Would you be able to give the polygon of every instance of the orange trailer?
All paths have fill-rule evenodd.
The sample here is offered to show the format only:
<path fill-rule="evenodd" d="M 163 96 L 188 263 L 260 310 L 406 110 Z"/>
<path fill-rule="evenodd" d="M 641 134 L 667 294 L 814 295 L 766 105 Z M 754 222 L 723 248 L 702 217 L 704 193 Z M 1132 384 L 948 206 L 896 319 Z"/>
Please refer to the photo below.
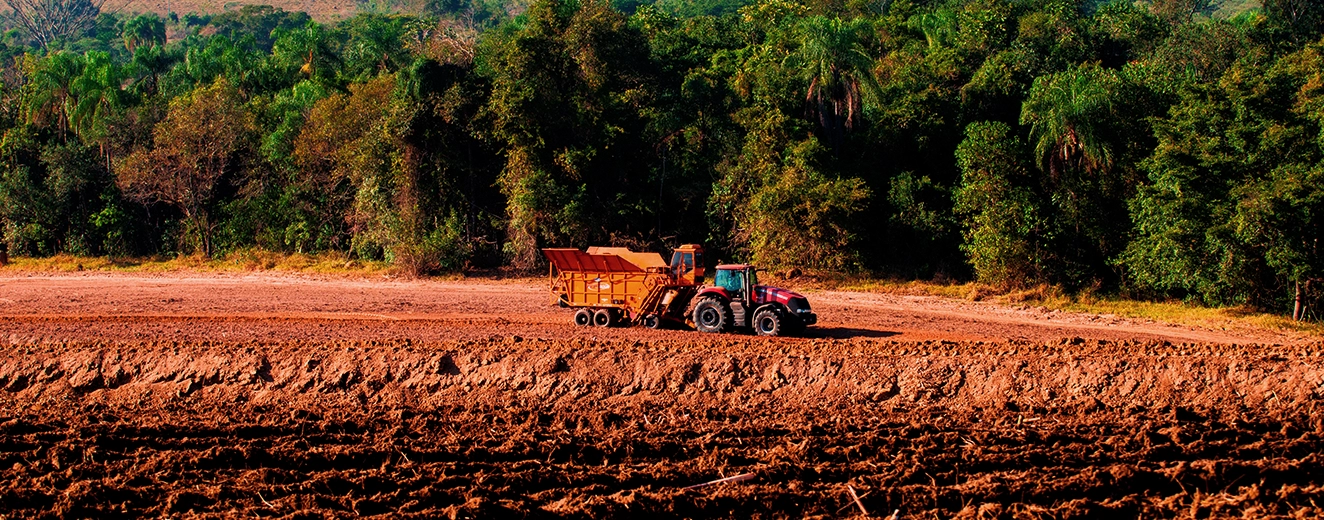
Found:
<path fill-rule="evenodd" d="M 577 308 L 573 321 L 578 325 L 609 326 L 616 323 L 637 323 L 656 328 L 668 321 L 684 323 L 688 306 L 703 279 L 702 246 L 685 245 L 676 250 L 671 264 L 667 264 L 658 253 L 635 252 L 625 248 L 594 247 L 586 250 L 556 248 L 542 249 L 551 266 L 551 296 L 561 306 Z"/>

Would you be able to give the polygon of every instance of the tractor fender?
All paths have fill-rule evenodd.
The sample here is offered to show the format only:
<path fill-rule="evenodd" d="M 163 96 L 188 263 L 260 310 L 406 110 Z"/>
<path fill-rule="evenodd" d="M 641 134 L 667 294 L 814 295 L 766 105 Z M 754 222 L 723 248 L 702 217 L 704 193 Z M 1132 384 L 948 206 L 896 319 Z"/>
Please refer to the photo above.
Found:
<path fill-rule="evenodd" d="M 750 315 L 751 316 L 764 309 L 771 309 L 784 317 L 788 314 L 786 307 L 778 302 L 770 302 L 758 305 Z"/>
<path fill-rule="evenodd" d="M 715 297 L 719 298 L 725 302 L 729 303 L 732 299 L 730 294 L 724 287 L 706 287 L 698 292 L 694 297 L 695 301 L 704 297 Z"/>

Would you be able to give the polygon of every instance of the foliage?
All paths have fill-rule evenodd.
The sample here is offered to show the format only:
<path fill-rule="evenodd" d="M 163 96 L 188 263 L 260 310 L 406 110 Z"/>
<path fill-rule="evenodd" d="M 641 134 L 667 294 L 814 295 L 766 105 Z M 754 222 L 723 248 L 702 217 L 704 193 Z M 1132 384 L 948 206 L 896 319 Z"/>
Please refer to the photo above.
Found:
<path fill-rule="evenodd" d="M 548 1 L 532 5 L 522 28 L 509 27 L 486 44 L 480 69 L 492 82 L 491 96 L 483 115 L 491 120 L 490 136 L 504 146 L 507 160 L 498 181 L 507 199 L 508 230 L 505 251 L 513 265 L 526 268 L 539 265 L 538 248 L 551 244 L 585 245 L 607 240 L 633 222 L 646 222 L 639 208 L 632 206 L 636 184 L 646 170 L 640 160 L 651 155 L 642 141 L 644 123 L 641 112 L 649 110 L 652 93 L 648 51 L 641 33 L 627 25 L 626 18 L 603 3 Z"/>
<path fill-rule="evenodd" d="M 1044 282 L 1045 255 L 1044 240 L 1047 228 L 1030 173 L 1019 156 L 1023 145 L 1009 126 L 999 122 L 985 122 L 968 125 L 965 139 L 955 153 L 962 172 L 962 180 L 954 194 L 955 200 L 954 210 L 962 222 L 965 251 L 979 281 L 996 286 L 1015 288 L 1024 288 Z"/>
<path fill-rule="evenodd" d="M 240 94 L 223 78 L 172 101 L 168 115 L 153 130 L 154 146 L 150 149 L 139 149 L 124 159 L 117 169 L 119 185 L 130 199 L 145 202 L 163 202 L 174 206 L 182 213 L 188 236 L 180 238 L 196 240 L 191 246 L 206 256 L 214 252 L 212 239 L 215 223 L 208 217 L 214 202 L 213 197 L 227 173 L 233 173 L 251 147 L 252 135 L 255 129 L 252 115 L 246 111 L 240 100 Z"/>
<path fill-rule="evenodd" d="M 703 241 L 713 260 L 867 273 L 900 278 L 974 279 L 1009 290 L 1051 284 L 1082 291 L 1193 299 L 1317 317 L 1324 263 L 1317 248 L 1324 197 L 1324 80 L 1320 75 L 1324 17 L 1317 1 L 1271 0 L 1258 11 L 1201 1 L 991 0 L 844 2 L 809 0 L 536 0 L 527 5 L 475 0 L 370 3 L 417 9 L 421 16 L 372 12 L 325 24 L 301 13 L 251 6 L 213 15 L 168 16 L 97 13 L 46 37 L 16 29 L 0 40 L 0 222 L 6 246 L 20 254 L 227 254 L 255 249 L 391 262 L 401 271 L 419 274 L 479 267 L 540 268 L 542 246 L 624 245 L 655 250 Z M 35 5 L 58 8 L 95 3 L 43 0 Z"/>

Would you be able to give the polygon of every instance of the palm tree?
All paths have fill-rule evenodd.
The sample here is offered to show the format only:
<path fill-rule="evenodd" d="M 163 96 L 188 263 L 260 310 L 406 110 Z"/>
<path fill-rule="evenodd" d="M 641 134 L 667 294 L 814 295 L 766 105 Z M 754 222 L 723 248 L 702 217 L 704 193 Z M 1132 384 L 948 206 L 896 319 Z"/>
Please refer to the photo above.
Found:
<path fill-rule="evenodd" d="M 1102 134 L 1113 108 L 1112 102 L 1119 80 L 1115 74 L 1096 65 L 1086 65 L 1074 69 L 1037 78 L 1022 108 L 1021 124 L 1030 126 L 1030 140 L 1035 143 L 1036 159 L 1041 170 L 1057 178 L 1068 168 L 1078 167 L 1089 173 L 1098 173 L 1111 167 L 1113 162 L 1112 149 Z"/>
<path fill-rule="evenodd" d="M 287 69 L 296 69 L 307 79 L 328 78 L 335 65 L 336 56 L 330 48 L 328 35 L 321 24 L 311 21 L 304 27 L 290 30 L 278 29 L 273 33 L 275 40 L 272 52 L 272 59 L 280 67 Z"/>
<path fill-rule="evenodd" d="M 134 53 L 137 48 L 146 45 L 151 46 L 164 45 L 166 40 L 165 22 L 154 14 L 143 14 L 130 19 L 125 22 L 122 34 L 126 48 L 130 53 Z"/>
<path fill-rule="evenodd" d="M 105 146 L 106 130 L 106 119 L 125 105 L 125 93 L 121 88 L 126 78 L 124 68 L 115 63 L 107 52 L 101 51 L 91 51 L 86 54 L 82 74 L 71 84 L 73 96 L 72 110 L 69 115 L 71 127 L 85 142 L 97 142 L 100 147 L 101 154 L 109 161 Z"/>
<path fill-rule="evenodd" d="M 930 13 L 920 14 L 909 19 L 907 23 L 911 28 L 920 31 L 924 36 L 929 47 L 933 47 L 946 44 L 956 34 L 956 17 L 954 12 L 946 9 Z"/>
<path fill-rule="evenodd" d="M 75 101 L 73 84 L 82 73 L 84 63 L 81 56 L 62 51 L 58 51 L 38 60 L 30 62 L 26 65 L 27 79 L 24 107 L 24 116 L 28 123 L 40 126 L 54 126 L 63 140 L 69 128 L 69 116 L 74 110 Z"/>
<path fill-rule="evenodd" d="M 233 41 L 223 35 L 216 35 L 201 42 L 188 46 L 183 55 L 183 70 L 196 86 L 210 84 L 220 77 L 225 78 L 243 93 L 264 71 L 265 54 L 254 49 L 255 44 L 253 35 L 244 35 Z"/>
<path fill-rule="evenodd" d="M 845 129 L 850 129 L 861 116 L 864 100 L 876 101 L 879 96 L 879 86 L 872 71 L 874 62 L 860 44 L 860 36 L 867 23 L 862 19 L 848 21 L 819 16 L 805 19 L 800 27 L 803 40 L 802 45 L 790 59 L 802 79 L 809 82 L 805 102 L 810 117 L 816 116 L 821 126 L 832 134 L 834 144 L 838 144 Z"/>
<path fill-rule="evenodd" d="M 345 65 L 342 71 L 358 81 L 371 78 L 381 73 L 398 70 L 406 55 L 403 38 L 404 33 L 398 22 L 388 17 L 377 15 L 355 17 L 351 22 L 352 26 L 351 38 L 345 43 L 343 54 Z"/>
<path fill-rule="evenodd" d="M 175 60 L 173 56 L 165 50 L 163 46 L 155 45 L 140 45 L 135 48 L 132 60 L 132 67 L 130 71 L 135 78 L 132 84 L 134 93 L 151 96 L 159 90 L 161 76 L 170 70 Z"/>

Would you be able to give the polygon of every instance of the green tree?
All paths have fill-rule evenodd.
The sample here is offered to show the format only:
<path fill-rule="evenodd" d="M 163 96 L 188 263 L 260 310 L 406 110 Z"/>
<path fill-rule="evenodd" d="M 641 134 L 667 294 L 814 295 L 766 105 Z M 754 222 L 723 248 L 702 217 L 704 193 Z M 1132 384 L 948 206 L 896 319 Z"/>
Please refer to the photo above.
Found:
<path fill-rule="evenodd" d="M 503 146 L 507 161 L 498 182 L 507 198 L 507 230 L 505 250 L 513 265 L 528 269 L 541 264 L 538 248 L 550 244 L 583 246 L 612 240 L 612 236 L 633 235 L 653 221 L 652 212 L 635 204 L 643 186 L 656 193 L 647 179 L 648 164 L 639 160 L 657 153 L 641 142 L 646 123 L 640 113 L 650 109 L 654 92 L 647 43 L 637 30 L 628 26 L 626 18 L 600 1 L 579 3 L 562 0 L 543 0 L 532 5 L 522 26 L 505 26 L 502 33 L 485 42 L 478 61 L 480 73 L 491 80 L 491 96 L 481 115 L 489 120 L 489 135 Z"/>
<path fill-rule="evenodd" d="M 1297 316 L 1323 266 L 1318 249 L 1321 196 L 1319 186 L 1321 162 L 1320 127 L 1315 111 L 1319 103 L 1320 53 L 1316 45 L 1268 63 L 1245 60 L 1232 67 L 1216 85 L 1197 85 L 1184 92 L 1167 117 L 1155 122 L 1158 145 L 1145 164 L 1150 180 L 1130 203 L 1136 234 L 1121 261 L 1138 286 L 1162 292 L 1196 296 L 1209 303 L 1246 303 L 1274 307 L 1295 299 Z"/>
<path fill-rule="evenodd" d="M 1072 70 L 1037 78 L 1022 108 L 1021 124 L 1030 126 L 1030 137 L 1040 169 L 1055 177 L 1063 175 L 1069 169 L 1079 169 L 1086 173 L 1099 173 L 1113 166 L 1114 151 L 1108 139 L 1106 125 L 1115 117 L 1114 100 L 1120 81 L 1114 73 L 1094 65 L 1087 65 Z"/>
<path fill-rule="evenodd" d="M 731 230 L 730 242 L 744 257 L 767 268 L 798 267 L 829 269 L 854 269 L 859 267 L 857 218 L 871 197 L 871 192 L 859 178 L 843 178 L 824 172 L 819 161 L 826 152 L 814 137 L 794 141 L 786 130 L 786 117 L 779 112 L 753 107 L 738 112 L 738 121 L 747 129 L 744 145 L 736 160 L 719 166 L 722 177 L 714 185 L 709 207 L 713 217 L 727 222 Z"/>
<path fill-rule="evenodd" d="M 834 145 L 839 145 L 842 133 L 860 120 L 865 100 L 877 101 L 880 89 L 872 72 L 874 61 L 860 43 L 863 33 L 870 25 L 863 19 L 845 21 L 818 16 L 805 19 L 801 24 L 803 43 L 792 57 L 792 68 L 797 69 L 802 80 L 808 83 L 806 101 L 810 113 L 815 115 L 820 125 L 828 131 Z"/>
<path fill-rule="evenodd" d="M 344 213 L 324 217 L 338 218 L 347 223 L 352 249 L 361 257 L 386 259 L 415 274 L 462 268 L 471 248 L 463 235 L 463 225 L 453 206 L 442 201 L 451 186 L 428 166 L 428 152 L 411 139 L 412 125 L 417 122 L 418 110 L 405 95 L 396 76 L 386 75 L 362 84 L 351 85 L 349 95 L 337 94 L 318 101 L 309 113 L 308 121 L 295 144 L 295 155 L 304 172 L 314 174 L 306 178 L 311 190 L 323 193 L 329 209 L 338 209 Z"/>
<path fill-rule="evenodd" d="M 164 21 L 154 14 L 141 14 L 125 21 L 122 34 L 125 47 L 130 53 L 134 53 L 137 48 L 144 46 L 160 46 L 166 43 L 166 31 Z"/>
<path fill-rule="evenodd" d="M 0 143 L 0 204 L 0 221 L 6 224 L 1 232 L 6 251 L 28 255 L 46 255 L 61 253 L 86 255 L 123 252 L 123 247 L 107 238 L 108 229 L 96 226 L 93 217 L 113 205 L 117 197 L 107 171 L 98 159 L 96 151 L 77 142 L 42 142 L 41 134 L 28 125 L 8 129 Z"/>
<path fill-rule="evenodd" d="M 110 160 L 107 142 L 111 118 L 127 105 L 129 95 L 121 89 L 128 78 L 124 67 L 114 61 L 108 53 L 97 51 L 86 53 L 82 73 L 71 86 L 76 98 L 70 118 L 70 123 L 75 131 L 86 143 L 98 145 L 103 157 Z"/>
<path fill-rule="evenodd" d="M 70 129 L 70 115 L 75 109 L 76 101 L 74 84 L 82 74 L 84 61 L 81 56 L 65 52 L 55 52 L 43 58 L 35 58 L 30 55 L 24 59 L 23 68 L 28 81 L 24 88 L 23 112 L 28 123 L 44 127 L 53 127 L 63 140 Z"/>
<path fill-rule="evenodd" d="M 274 40 L 272 58 L 278 69 L 291 73 L 295 72 L 304 79 L 312 80 L 325 84 L 329 84 L 340 66 L 339 59 L 331 47 L 332 42 L 330 36 L 320 24 L 310 21 L 303 27 L 294 29 L 276 29 L 273 33 Z"/>
<path fill-rule="evenodd" d="M 1264 263 L 1290 288 L 1294 319 L 1301 320 L 1305 315 L 1319 283 L 1324 280 L 1324 225 L 1324 161 L 1313 165 L 1288 164 L 1277 167 L 1265 178 L 1252 181 L 1233 190 L 1232 195 L 1238 202 L 1230 223 L 1238 239 L 1263 252 Z"/>
<path fill-rule="evenodd" d="M 375 14 L 362 14 L 347 21 L 338 28 L 346 34 L 341 54 L 343 65 L 341 72 L 347 81 L 365 81 L 379 75 L 398 71 L 409 62 L 405 41 L 405 21 L 401 18 Z"/>
<path fill-rule="evenodd" d="M 234 40 L 224 36 L 217 35 L 205 39 L 191 38 L 183 43 L 183 55 L 178 66 L 174 67 L 162 83 L 164 94 L 171 98 L 184 95 L 200 86 L 210 85 L 221 77 L 242 93 L 249 96 L 271 89 L 276 86 L 287 86 L 293 82 L 289 79 L 282 81 L 274 75 L 266 55 L 258 49 L 257 44 L 251 35 L 244 35 Z"/>
<path fill-rule="evenodd" d="M 223 179 L 246 159 L 244 155 L 250 150 L 255 126 L 253 116 L 245 110 L 243 97 L 225 78 L 171 101 L 168 116 L 154 127 L 152 149 L 138 149 L 123 160 L 117 169 L 118 181 L 127 196 L 141 202 L 163 202 L 176 207 L 184 218 L 186 235 L 180 242 L 191 241 L 194 248 L 205 255 L 212 255 L 214 224 L 209 215 L 214 203 L 214 196 Z"/>
<path fill-rule="evenodd" d="M 1041 235 L 1047 229 L 1030 174 L 1021 159 L 1021 141 L 1006 124 L 998 122 L 982 122 L 969 125 L 966 131 L 966 138 L 957 149 L 956 156 L 963 178 L 954 193 L 954 211 L 962 223 L 964 243 L 962 247 L 979 281 L 1001 287 L 1023 287 L 1047 281 L 1042 270 L 1046 260 Z"/>
<path fill-rule="evenodd" d="M 322 230 L 348 234 L 344 245 L 363 258 L 380 258 L 389 254 L 392 243 L 391 230 L 398 215 L 393 209 L 390 186 L 394 168 L 403 160 L 397 138 L 398 126 L 390 117 L 395 85 L 393 76 L 384 76 L 365 83 L 351 85 L 349 94 L 335 94 L 316 101 L 308 113 L 307 120 L 294 143 L 294 155 L 302 174 L 297 181 L 304 191 L 317 194 L 320 207 L 314 224 Z"/>

